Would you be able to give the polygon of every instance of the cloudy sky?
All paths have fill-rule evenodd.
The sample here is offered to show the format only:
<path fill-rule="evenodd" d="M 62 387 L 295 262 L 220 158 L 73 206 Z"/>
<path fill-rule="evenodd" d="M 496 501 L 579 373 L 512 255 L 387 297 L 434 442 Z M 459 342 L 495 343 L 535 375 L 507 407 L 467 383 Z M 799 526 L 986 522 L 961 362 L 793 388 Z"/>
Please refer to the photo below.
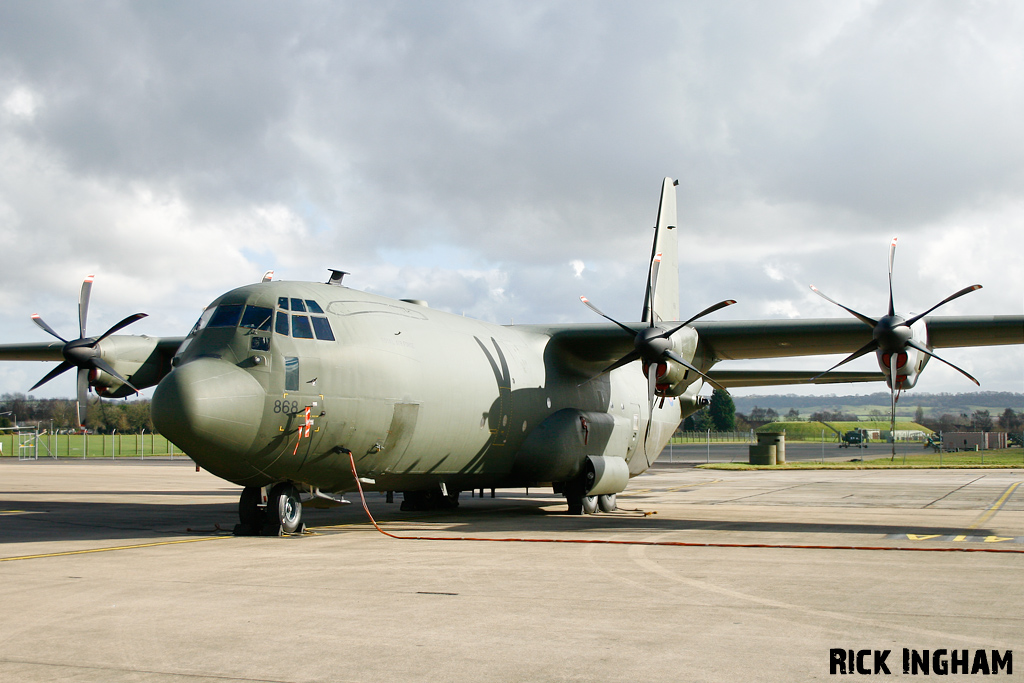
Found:
<path fill-rule="evenodd" d="M 149 312 L 130 332 L 182 336 L 210 300 L 273 269 L 279 279 L 326 280 L 328 267 L 348 269 L 350 285 L 391 296 L 425 298 L 435 307 L 498 322 L 599 322 L 578 300 L 581 293 L 621 320 L 639 318 L 661 178 L 678 177 L 683 311 L 695 311 L 726 297 L 740 301 L 717 318 L 843 317 L 845 313 L 813 295 L 809 283 L 868 316 L 885 313 L 888 241 L 899 235 L 895 282 L 897 309 L 917 312 L 975 281 L 985 288 L 941 309 L 947 315 L 1024 313 L 1024 5 L 1014 2 L 499 2 L 25 2 L 0 3 L 0 343 L 48 339 L 29 319 L 36 311 L 65 336 L 74 334 L 78 290 L 85 275 L 95 273 L 89 332 L 96 335 L 130 312 Z M 1019 347 L 944 351 L 991 390 L 1024 391 L 1024 351 Z M 0 392 L 27 390 L 50 367 L 34 363 L 2 363 Z M 917 390 L 960 393 L 974 386 L 939 363 L 931 363 Z M 39 396 L 72 396 L 71 373 L 35 392 Z M 837 358 L 817 358 L 757 366 L 824 369 Z"/>

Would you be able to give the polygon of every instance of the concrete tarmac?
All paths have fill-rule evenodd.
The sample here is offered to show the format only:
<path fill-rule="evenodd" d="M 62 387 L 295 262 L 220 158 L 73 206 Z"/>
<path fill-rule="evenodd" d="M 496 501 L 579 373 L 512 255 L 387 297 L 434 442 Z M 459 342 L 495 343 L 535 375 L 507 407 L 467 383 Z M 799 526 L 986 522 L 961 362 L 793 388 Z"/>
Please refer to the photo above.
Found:
<path fill-rule="evenodd" d="M 572 517 L 551 491 L 500 491 L 495 499 L 462 496 L 459 510 L 445 513 L 402 513 L 379 493 L 368 496 L 371 509 L 386 530 L 397 535 L 520 541 L 393 540 L 372 529 L 358 503 L 342 508 L 304 511 L 312 532 L 298 537 L 233 537 L 239 488 L 182 463 L 19 462 L 0 462 L 0 675 L 3 681 L 555 681 L 807 681 L 828 679 L 831 648 L 890 650 L 886 663 L 894 676 L 902 675 L 901 648 L 1013 650 L 1023 658 L 1024 470 L 777 471 L 725 472 L 663 464 L 631 482 L 614 513 Z M 1008 677 L 1022 678 L 1023 659 Z"/>

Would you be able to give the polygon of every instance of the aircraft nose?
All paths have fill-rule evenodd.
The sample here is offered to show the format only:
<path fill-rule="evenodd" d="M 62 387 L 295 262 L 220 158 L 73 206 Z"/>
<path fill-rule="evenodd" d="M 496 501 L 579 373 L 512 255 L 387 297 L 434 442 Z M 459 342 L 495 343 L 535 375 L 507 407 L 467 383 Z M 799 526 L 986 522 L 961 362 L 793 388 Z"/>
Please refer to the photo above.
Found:
<path fill-rule="evenodd" d="M 265 390 L 249 373 L 226 361 L 212 358 L 199 358 L 176 368 L 159 383 L 152 398 L 151 410 L 153 422 L 157 430 L 208 470 L 226 478 L 242 475 L 242 458 L 250 449 L 258 435 L 265 401 Z"/>

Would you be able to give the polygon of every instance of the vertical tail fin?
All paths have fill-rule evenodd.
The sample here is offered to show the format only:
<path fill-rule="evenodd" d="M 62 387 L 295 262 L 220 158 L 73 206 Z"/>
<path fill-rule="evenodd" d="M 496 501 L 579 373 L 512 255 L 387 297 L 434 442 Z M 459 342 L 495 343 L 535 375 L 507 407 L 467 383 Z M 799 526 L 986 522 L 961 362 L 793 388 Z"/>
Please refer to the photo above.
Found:
<path fill-rule="evenodd" d="M 678 231 L 677 226 L 676 194 L 675 187 L 679 182 L 670 178 L 665 178 L 663 183 L 651 260 L 649 264 L 648 278 L 642 317 L 642 322 L 674 321 L 679 319 Z M 652 290 L 654 294 L 652 311 Z"/>

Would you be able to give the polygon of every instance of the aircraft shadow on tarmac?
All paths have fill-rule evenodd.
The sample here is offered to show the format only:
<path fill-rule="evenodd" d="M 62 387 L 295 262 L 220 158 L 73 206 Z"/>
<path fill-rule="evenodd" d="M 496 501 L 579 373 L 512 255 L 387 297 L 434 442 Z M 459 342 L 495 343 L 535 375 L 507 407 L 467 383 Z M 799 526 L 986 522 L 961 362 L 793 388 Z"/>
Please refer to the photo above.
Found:
<path fill-rule="evenodd" d="M 985 529 L 911 524 L 872 524 L 795 521 L 791 522 L 681 519 L 654 515 L 643 516 L 632 509 L 633 503 L 620 500 L 621 510 L 610 513 L 576 516 L 565 514 L 563 503 L 554 498 L 531 500 L 519 498 L 511 500 L 483 501 L 472 507 L 463 506 L 458 510 L 433 513 L 386 514 L 387 531 L 397 534 L 424 535 L 427 530 L 438 535 L 482 535 L 499 533 L 523 537 L 554 532 L 595 537 L 603 533 L 640 535 L 665 532 L 694 531 L 730 531 L 754 533 L 783 533 L 795 536 L 810 534 L 862 534 L 883 536 L 893 534 L 942 535 L 988 535 L 994 533 Z M 318 524 L 349 524 L 366 520 L 361 510 L 345 510 L 358 515 L 346 515 L 345 522 L 326 522 L 306 517 L 307 522 L 314 527 Z M 402 529 L 402 522 L 408 522 L 408 528 Z"/>
<path fill-rule="evenodd" d="M 563 513 L 564 504 L 554 499 L 497 498 L 461 506 L 457 511 L 401 513 L 397 502 L 391 505 L 370 501 L 375 515 L 392 534 L 462 536 L 502 534 L 511 537 L 557 536 L 577 538 L 640 537 L 654 533 L 716 531 L 787 534 L 787 542 L 799 542 L 800 536 L 812 534 L 873 535 L 908 534 L 931 535 L 992 535 L 989 530 L 939 526 L 792 521 L 794 522 L 681 519 L 655 515 L 641 516 L 638 512 L 627 510 L 592 515 L 574 516 Z M 0 496 L 0 544 L 80 541 L 146 542 L 182 536 L 230 533 L 237 515 L 237 502 L 172 503 L 41 501 L 9 500 Z M 308 527 L 330 533 L 342 533 L 370 525 L 357 501 L 353 506 L 328 510 L 306 510 L 305 519 Z M 180 492 L 149 492 L 145 495 L 194 495 Z M 196 492 L 195 496 L 224 495 L 211 492 Z M 671 540 L 687 541 L 685 535 Z"/>
<path fill-rule="evenodd" d="M 121 541 L 144 542 L 171 537 L 217 532 L 216 523 L 230 532 L 237 514 L 237 503 L 233 501 L 221 503 L 169 503 L 42 501 L 11 500 L 0 496 L 0 544 L 66 541 Z M 183 495 L 179 492 L 157 492 L 156 495 Z M 209 495 L 204 492 L 195 495 Z"/>

